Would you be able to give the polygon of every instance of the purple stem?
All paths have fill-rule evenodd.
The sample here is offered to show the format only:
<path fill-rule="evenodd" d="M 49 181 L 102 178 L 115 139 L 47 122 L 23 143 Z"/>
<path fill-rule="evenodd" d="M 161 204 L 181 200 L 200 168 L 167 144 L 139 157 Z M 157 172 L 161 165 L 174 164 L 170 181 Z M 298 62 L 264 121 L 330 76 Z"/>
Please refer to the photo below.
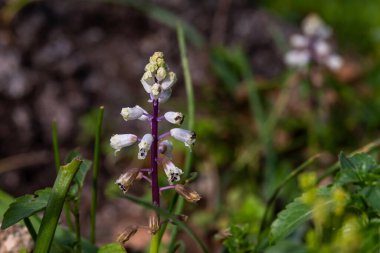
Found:
<path fill-rule="evenodd" d="M 158 99 L 154 99 L 153 102 L 153 114 L 151 120 L 151 133 L 153 137 L 153 142 L 151 148 L 151 162 L 152 172 L 151 177 L 152 185 L 151 183 L 152 189 L 152 204 L 155 206 L 159 207 L 160 205 L 160 198 L 159 193 L 160 191 L 158 183 L 158 112 L 159 104 Z"/>
<path fill-rule="evenodd" d="M 170 189 L 174 189 L 176 187 L 174 185 L 170 185 L 168 186 L 160 187 L 160 191 L 162 191 Z"/>
<path fill-rule="evenodd" d="M 159 136 L 159 140 L 161 140 L 161 139 L 166 137 L 170 135 L 170 132 L 165 132 L 167 133 L 162 134 Z"/>

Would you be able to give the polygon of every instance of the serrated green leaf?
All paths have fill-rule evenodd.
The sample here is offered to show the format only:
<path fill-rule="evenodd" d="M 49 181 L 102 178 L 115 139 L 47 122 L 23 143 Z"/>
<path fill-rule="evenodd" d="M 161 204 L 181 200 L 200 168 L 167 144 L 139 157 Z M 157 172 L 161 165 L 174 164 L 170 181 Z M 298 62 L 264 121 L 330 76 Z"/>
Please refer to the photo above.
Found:
<path fill-rule="evenodd" d="M 340 152 L 339 156 L 339 160 L 341 169 L 337 180 L 338 184 L 357 183 L 364 182 L 368 176 L 370 172 L 377 168 L 378 166 L 376 162 L 373 157 L 367 154 L 363 153 L 359 153 L 349 157 Z"/>
<path fill-rule="evenodd" d="M 13 203 L 11 203 L 9 207 L 5 213 L 4 216 L 1 228 L 5 229 L 15 224 L 24 218 L 28 217 L 46 208 L 49 198 L 51 195 L 51 188 L 46 188 L 41 190 L 36 191 L 34 195 L 25 195 L 15 199 Z"/>
<path fill-rule="evenodd" d="M 314 211 L 319 207 L 313 207 L 307 204 L 302 200 L 303 196 L 302 197 L 297 198 L 291 203 L 286 206 L 285 210 L 281 211 L 278 215 L 276 220 L 272 224 L 270 230 L 270 241 L 274 243 L 284 238 L 291 233 L 296 229 L 302 224 L 309 220 Z M 328 207 L 333 204 L 333 200 L 329 199 L 330 193 L 330 189 L 325 187 L 318 189 L 317 193 L 317 197 L 324 200 L 318 205 Z"/>
<path fill-rule="evenodd" d="M 122 246 L 120 243 L 112 243 L 103 246 L 99 249 L 98 253 L 125 253 L 127 252 Z"/>

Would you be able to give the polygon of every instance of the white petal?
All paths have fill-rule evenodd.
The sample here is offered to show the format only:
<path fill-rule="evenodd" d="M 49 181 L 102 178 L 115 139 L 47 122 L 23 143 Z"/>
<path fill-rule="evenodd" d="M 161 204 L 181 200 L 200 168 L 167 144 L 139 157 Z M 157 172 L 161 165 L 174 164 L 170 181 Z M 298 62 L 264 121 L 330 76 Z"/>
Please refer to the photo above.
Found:
<path fill-rule="evenodd" d="M 183 171 L 174 165 L 170 160 L 166 159 L 163 161 L 163 165 L 166 176 L 167 175 L 169 183 L 172 184 L 173 182 L 180 181 L 180 175 L 184 174 L 183 173 Z"/>
<path fill-rule="evenodd" d="M 176 124 L 181 125 L 184 119 L 184 115 L 182 113 L 178 112 L 166 112 L 164 115 L 165 119 L 169 122 L 173 124 Z"/>
<path fill-rule="evenodd" d="M 308 64 L 310 59 L 310 55 L 308 51 L 306 50 L 293 50 L 286 53 L 284 60 L 287 65 L 293 67 L 304 67 Z"/>
<path fill-rule="evenodd" d="M 328 68 L 333 71 L 339 70 L 342 66 L 343 65 L 343 61 L 341 57 L 337 55 L 333 54 L 335 55 L 332 55 L 327 58 L 325 63 Z"/>
<path fill-rule="evenodd" d="M 166 77 L 162 82 L 161 85 L 163 90 L 166 90 L 172 87 L 177 80 L 176 74 L 173 72 L 169 72 L 169 73 Z"/>
<path fill-rule="evenodd" d="M 119 151 L 120 151 L 121 148 L 129 146 L 134 144 L 137 140 L 138 139 L 136 135 L 130 134 L 120 134 L 122 135 L 117 134 L 115 135 L 113 135 L 110 140 L 110 144 L 113 149 L 115 149 L 115 153 Z"/>
<path fill-rule="evenodd" d="M 319 40 L 315 42 L 314 47 L 315 52 L 318 58 L 322 58 L 327 56 L 331 51 L 331 49 L 328 43 L 324 40 Z"/>
<path fill-rule="evenodd" d="M 142 139 L 138 145 L 139 149 L 138 155 L 138 159 L 145 159 L 148 151 L 150 150 L 151 145 L 153 141 L 153 136 L 150 134 L 145 134 Z"/>
<path fill-rule="evenodd" d="M 189 147 L 191 150 L 191 146 L 195 143 L 196 139 L 196 136 L 194 132 L 187 130 L 179 128 L 174 128 L 170 130 L 170 133 L 172 137 L 182 142 L 184 142 L 185 146 Z"/>
<path fill-rule="evenodd" d="M 308 38 L 302 35 L 298 34 L 295 34 L 290 37 L 290 44 L 292 47 L 299 48 L 306 48 L 308 45 Z"/>
<path fill-rule="evenodd" d="M 125 121 L 138 119 L 139 118 L 144 114 L 144 111 L 140 106 L 136 105 L 135 107 L 130 107 L 122 108 L 121 113 L 122 116 Z"/>
<path fill-rule="evenodd" d="M 166 89 L 162 91 L 161 90 L 160 98 L 159 96 L 159 101 L 160 103 L 164 103 L 164 102 L 168 101 L 171 95 L 172 91 L 171 89 Z"/>

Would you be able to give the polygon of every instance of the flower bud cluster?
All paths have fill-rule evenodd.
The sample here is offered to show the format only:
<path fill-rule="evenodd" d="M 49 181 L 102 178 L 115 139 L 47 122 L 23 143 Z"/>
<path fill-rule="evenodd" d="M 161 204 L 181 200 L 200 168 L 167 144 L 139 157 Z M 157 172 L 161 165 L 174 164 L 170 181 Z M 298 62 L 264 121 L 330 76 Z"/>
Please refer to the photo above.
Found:
<path fill-rule="evenodd" d="M 285 54 L 284 60 L 287 65 L 291 67 L 302 68 L 306 67 L 310 63 L 314 63 L 328 68 L 333 71 L 339 70 L 343 64 L 342 58 L 333 51 L 331 44 L 329 41 L 332 33 L 331 28 L 326 25 L 320 17 L 315 14 L 311 14 L 304 19 L 302 26 L 303 34 L 295 34 L 290 37 L 290 44 L 292 49 Z"/>

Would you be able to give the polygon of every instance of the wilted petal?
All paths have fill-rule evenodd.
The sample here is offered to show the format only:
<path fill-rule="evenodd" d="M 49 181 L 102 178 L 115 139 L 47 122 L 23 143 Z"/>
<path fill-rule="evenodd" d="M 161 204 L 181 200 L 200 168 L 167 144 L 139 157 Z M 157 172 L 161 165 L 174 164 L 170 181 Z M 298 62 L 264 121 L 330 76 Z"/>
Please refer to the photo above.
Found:
<path fill-rule="evenodd" d="M 136 179 L 139 174 L 140 170 L 136 168 L 134 168 L 127 171 L 127 172 L 121 175 L 120 176 L 115 182 L 123 192 L 125 194 Z"/>
<path fill-rule="evenodd" d="M 199 194 L 195 191 L 188 188 L 183 185 L 179 184 L 175 185 L 175 187 L 176 193 L 179 193 L 183 198 L 189 202 L 194 203 L 200 200 L 201 198 Z"/>

